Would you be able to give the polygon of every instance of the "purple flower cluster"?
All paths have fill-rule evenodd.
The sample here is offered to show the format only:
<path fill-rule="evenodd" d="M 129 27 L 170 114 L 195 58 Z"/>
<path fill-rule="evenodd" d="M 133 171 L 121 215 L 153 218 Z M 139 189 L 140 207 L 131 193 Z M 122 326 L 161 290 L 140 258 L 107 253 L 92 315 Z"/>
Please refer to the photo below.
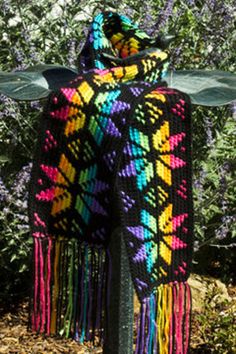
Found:
<path fill-rule="evenodd" d="M 27 199 L 27 193 L 26 191 L 28 183 L 30 179 L 30 174 L 32 167 L 32 163 L 29 163 L 29 164 L 23 167 L 17 175 L 13 184 L 12 183 L 11 191 L 15 198 L 19 200 L 23 208 L 26 208 L 27 206 L 25 202 Z"/>
<path fill-rule="evenodd" d="M 187 4 L 190 6 L 195 6 L 195 0 L 187 0 Z"/>
<path fill-rule="evenodd" d="M 219 181 L 220 185 L 220 189 L 219 191 L 221 198 L 221 207 L 223 214 L 227 211 L 228 206 L 228 202 L 226 198 L 225 199 L 225 194 L 227 190 L 227 181 L 226 177 L 230 171 L 231 166 L 230 165 L 228 162 L 225 162 L 220 168 L 220 177 Z"/>
<path fill-rule="evenodd" d="M 236 120 L 236 99 L 235 102 L 234 100 L 231 106 L 232 108 L 232 114 L 234 119 Z"/>
<path fill-rule="evenodd" d="M 155 22 L 154 18 L 152 14 L 153 13 L 153 9 L 150 3 L 148 2 L 144 2 L 142 9 L 142 13 L 144 14 L 142 18 L 142 22 L 139 25 L 139 27 L 143 30 L 149 35 L 151 36 L 153 32 L 155 26 Z"/>
<path fill-rule="evenodd" d="M 31 101 L 30 103 L 30 107 L 35 110 L 39 110 L 39 112 L 42 108 L 42 103 L 41 105 L 40 101 Z"/>
<path fill-rule="evenodd" d="M 134 16 L 134 11 L 135 13 L 134 9 L 133 9 L 129 6 L 126 5 L 124 9 L 124 13 L 125 13 L 127 17 L 133 18 Z M 117 7 L 118 5 L 118 1 L 116 1 L 117 3 Z"/>
<path fill-rule="evenodd" d="M 212 120 L 208 117 L 204 117 L 204 121 L 206 129 L 207 141 L 206 140 L 207 146 L 211 147 L 213 145 L 214 141 L 212 132 L 213 130 L 213 125 Z"/>
<path fill-rule="evenodd" d="M 24 63 L 25 61 L 25 56 L 22 50 L 16 46 L 14 46 L 13 49 L 12 48 L 15 57 L 16 63 L 17 64 L 14 70 L 15 71 L 23 70 L 26 69 L 26 64 Z"/>
<path fill-rule="evenodd" d="M 215 0 L 207 0 L 206 4 L 212 12 L 213 11 L 214 11 L 215 8 L 217 4 L 216 5 L 217 1 Z"/>
<path fill-rule="evenodd" d="M 169 70 L 175 70 L 176 64 L 177 66 L 180 62 L 181 64 L 181 59 L 182 59 L 181 57 L 183 52 L 183 48 L 181 47 L 176 47 L 171 50 L 171 54 L 170 59 L 171 60 L 169 68 L 171 69 Z"/>
<path fill-rule="evenodd" d="M 4 15 L 4 16 L 9 13 L 10 9 L 10 1 L 6 0 L 2 0 L 1 8 Z"/>
<path fill-rule="evenodd" d="M 6 95 L 0 94 L 0 105 L 4 106 L 1 108 L 0 115 L 0 119 L 2 118 L 12 116 L 10 117 L 16 118 L 17 114 L 17 103 L 10 98 L 5 96 Z"/>
<path fill-rule="evenodd" d="M 29 51 L 29 56 L 32 61 L 36 63 L 38 63 L 40 61 L 39 56 L 39 54 L 38 54 L 34 44 L 33 43 L 30 35 L 28 30 L 25 28 L 24 28 L 21 33 L 24 40 L 27 45 L 28 43 Z M 23 64 L 23 61 L 22 62 Z"/>
<path fill-rule="evenodd" d="M 222 219 L 222 223 L 218 229 L 216 230 L 215 237 L 218 240 L 224 240 L 227 236 L 230 229 L 231 224 L 235 224 L 236 220 L 236 215 L 231 215 L 229 216 L 223 216 Z"/>
<path fill-rule="evenodd" d="M 30 163 L 23 167 L 17 175 L 11 187 L 10 192 L 6 187 L 2 179 L 0 177 L 0 194 L 1 210 L 6 218 L 10 214 L 14 214 L 14 219 L 17 220 L 16 225 L 17 229 L 21 231 L 27 231 L 29 227 L 28 222 L 27 207 L 28 209 L 28 185 L 30 178 L 30 173 L 32 168 L 32 164 Z"/>
<path fill-rule="evenodd" d="M 174 0 L 167 0 L 164 8 L 160 13 L 158 20 L 158 21 L 155 26 L 157 30 L 159 30 L 165 26 L 169 18 L 172 14 L 173 12 Z"/>
<path fill-rule="evenodd" d="M 221 208 L 223 215 L 221 219 L 221 224 L 217 229 L 215 233 L 215 236 L 217 240 L 222 240 L 226 238 L 229 231 L 230 227 L 231 224 L 236 221 L 236 215 L 226 215 L 226 214 L 228 210 L 228 201 L 226 195 L 225 196 L 227 189 L 227 181 L 226 177 L 230 171 L 231 167 L 229 163 L 225 162 L 220 168 L 220 177 L 219 182 L 220 186 L 219 193 L 221 198 L 220 200 Z"/>
<path fill-rule="evenodd" d="M 227 4 L 222 1 L 212 0 L 208 0 L 205 5 L 204 10 L 205 15 L 209 18 L 210 27 L 209 25 L 206 29 L 205 40 L 206 44 L 210 42 L 212 47 L 207 59 L 208 64 L 219 67 L 220 63 L 227 59 L 229 54 L 226 50 L 222 50 L 222 47 L 227 39 L 228 34 L 229 35 L 234 23 L 234 10 Z"/>
<path fill-rule="evenodd" d="M 207 174 L 204 168 L 200 169 L 199 178 L 195 178 L 193 184 L 194 187 L 197 191 L 197 195 L 199 203 L 201 203 L 203 200 L 204 182 Z"/>
<path fill-rule="evenodd" d="M 4 182 L 0 176 L 0 200 L 1 204 L 4 203 L 9 202 L 10 200 L 10 194 L 7 188 L 6 187 Z"/>
<path fill-rule="evenodd" d="M 76 40 L 74 38 L 70 38 L 68 42 L 68 49 L 67 62 L 69 66 L 74 66 L 76 61 L 77 56 L 76 47 Z"/>

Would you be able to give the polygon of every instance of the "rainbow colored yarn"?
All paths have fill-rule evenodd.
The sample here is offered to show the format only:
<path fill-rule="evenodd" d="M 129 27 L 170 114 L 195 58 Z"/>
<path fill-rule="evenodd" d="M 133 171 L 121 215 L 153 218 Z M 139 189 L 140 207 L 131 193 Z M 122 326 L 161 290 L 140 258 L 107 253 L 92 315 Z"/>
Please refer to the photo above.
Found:
<path fill-rule="evenodd" d="M 106 296 L 109 285 L 108 269 L 112 269 L 108 249 L 110 235 L 117 226 L 121 227 L 128 255 L 133 283 L 140 302 L 136 354 L 169 353 L 184 354 L 188 352 L 191 302 L 191 295 L 187 281 L 190 271 L 192 252 L 193 226 L 191 147 L 191 107 L 189 97 L 181 92 L 167 87 L 163 80 L 168 64 L 168 54 L 156 48 L 155 42 L 126 17 L 112 12 L 105 12 L 96 16 L 91 25 L 86 43 L 79 57 L 80 74 L 74 81 L 50 95 L 40 123 L 40 132 L 37 144 L 30 185 L 29 214 L 32 235 L 34 239 L 34 285 L 32 297 L 31 320 L 31 330 L 49 335 L 58 334 L 73 337 L 81 342 L 104 338 L 104 324 L 106 313 Z"/>

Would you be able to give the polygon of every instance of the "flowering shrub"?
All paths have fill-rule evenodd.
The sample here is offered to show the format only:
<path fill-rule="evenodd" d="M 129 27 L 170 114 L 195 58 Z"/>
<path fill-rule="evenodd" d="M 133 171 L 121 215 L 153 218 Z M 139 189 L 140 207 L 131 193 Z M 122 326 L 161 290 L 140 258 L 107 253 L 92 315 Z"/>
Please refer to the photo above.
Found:
<path fill-rule="evenodd" d="M 13 289 L 17 290 L 17 298 L 20 294 L 24 296 L 26 287 L 22 289 L 22 280 L 27 280 L 27 276 L 29 273 L 29 269 L 28 265 L 30 260 L 31 247 L 32 241 L 29 237 L 29 231 L 27 211 L 27 202 L 28 194 L 27 187 L 29 180 L 32 164 L 30 163 L 24 167 L 16 175 L 10 189 L 8 189 L 0 177 L 0 233 L 1 237 L 0 240 L 1 256 L 0 260 L 1 288 L 0 297 L 5 295 L 7 297 L 15 295 L 11 293 Z"/>
<path fill-rule="evenodd" d="M 236 8 L 234 0 L 187 0 L 152 0 L 145 2 L 140 0 L 106 1 L 53 0 L 31 1 L 2 0 L 0 6 L 0 70 L 8 71 L 25 69 L 29 66 L 42 63 L 54 63 L 75 67 L 77 57 L 83 45 L 90 21 L 95 14 L 105 9 L 115 10 L 133 18 L 149 35 L 156 36 L 161 33 L 168 33 L 176 36 L 170 47 L 171 70 L 200 68 L 225 70 L 235 72 L 235 26 L 234 19 Z M 196 107 L 193 114 L 193 153 L 195 220 L 195 261 L 204 266 L 209 262 L 219 262 L 222 267 L 220 275 L 227 273 L 229 281 L 233 261 L 232 250 L 235 245 L 236 230 L 234 226 L 236 221 L 235 200 L 235 177 L 234 172 L 235 162 L 233 144 L 235 147 L 235 105 L 232 112 L 231 107 L 209 109 Z M 0 276 L 8 287 L 3 287 L 6 294 L 13 289 L 16 283 L 22 281 L 28 268 L 29 254 L 31 244 L 27 224 L 27 187 L 34 146 L 37 136 L 37 128 L 43 102 L 18 103 L 0 94 L 0 245 L 2 253 L 0 264 Z M 13 276 L 11 284 L 4 276 L 7 272 Z M 205 257 L 206 252 L 213 257 Z"/>

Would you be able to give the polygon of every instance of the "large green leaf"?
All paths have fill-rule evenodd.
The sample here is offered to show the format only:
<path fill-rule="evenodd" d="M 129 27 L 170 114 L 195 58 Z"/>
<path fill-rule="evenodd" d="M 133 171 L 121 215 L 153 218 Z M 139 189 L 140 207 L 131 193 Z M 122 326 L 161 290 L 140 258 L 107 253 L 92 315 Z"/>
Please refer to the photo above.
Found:
<path fill-rule="evenodd" d="M 236 99 L 236 75 L 231 73 L 221 71 L 193 70 L 185 70 L 181 71 L 169 72 L 165 78 L 169 87 L 175 88 L 187 93 L 190 97 L 193 104 L 207 106 L 217 106 L 229 104 Z M 8 73 L 4 72 L 0 72 L 0 92 L 16 100 L 37 100 L 47 97 L 52 90 L 60 88 L 75 78 L 78 74 L 75 68 L 69 68 L 58 65 L 39 65 L 31 67 L 24 71 Z"/>
<path fill-rule="evenodd" d="M 69 68 L 58 65 L 37 65 L 29 68 L 24 71 L 12 72 L 11 73 L 5 72 L 0 72 L 0 92 L 16 100 L 26 101 L 30 101 L 42 99 L 48 96 L 51 91 L 59 88 L 75 78 L 77 74 L 76 69 Z"/>
<path fill-rule="evenodd" d="M 202 70 L 188 70 L 169 72 L 165 78 L 164 78 L 167 82 L 169 87 L 174 88 L 186 93 L 190 96 L 192 103 L 196 105 L 211 106 L 215 106 L 226 105 L 230 103 L 236 99 L 236 75 L 232 73 L 222 71 L 212 70 L 214 71 Z"/>

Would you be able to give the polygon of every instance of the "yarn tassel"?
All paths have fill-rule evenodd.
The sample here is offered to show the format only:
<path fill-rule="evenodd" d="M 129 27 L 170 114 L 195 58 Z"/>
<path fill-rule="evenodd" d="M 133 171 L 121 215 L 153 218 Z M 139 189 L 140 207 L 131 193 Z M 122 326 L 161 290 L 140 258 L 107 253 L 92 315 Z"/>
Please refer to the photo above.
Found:
<path fill-rule="evenodd" d="M 76 240 L 69 240 L 34 237 L 34 287 L 32 295 L 31 318 L 31 329 L 36 332 L 48 335 L 59 335 L 67 337 L 72 337 L 79 342 L 92 341 L 95 343 L 95 339 L 101 343 L 103 339 L 103 329 L 105 312 L 106 288 L 107 279 L 106 278 L 108 264 L 105 250 L 95 246 L 91 247 Z"/>
<path fill-rule="evenodd" d="M 51 273 L 51 255 L 52 241 L 50 238 L 48 241 L 48 245 L 47 262 L 47 270 L 46 289 L 47 307 L 47 323 L 46 334 L 49 335 L 50 333 L 50 325 L 51 307 L 51 302 L 50 291 Z"/>
<path fill-rule="evenodd" d="M 45 289 L 44 270 L 44 263 L 43 250 L 42 248 L 43 246 L 41 241 L 39 244 L 39 250 L 40 268 L 40 299 L 41 297 L 40 310 L 41 319 L 40 328 L 40 333 L 43 333 L 46 319 L 45 294 Z"/>
<path fill-rule="evenodd" d="M 33 300 L 32 321 L 32 330 L 35 331 L 38 327 L 38 323 L 37 319 L 38 315 L 37 316 L 38 311 L 37 307 L 38 291 L 38 240 L 36 237 L 34 240 L 34 262 L 35 260 L 34 267 L 34 296 Z"/>
<path fill-rule="evenodd" d="M 145 298 L 142 302 L 140 312 L 137 323 L 137 337 L 135 354 L 158 354 L 188 354 L 190 331 L 191 295 L 190 286 L 185 282 L 173 282 L 175 283 L 163 284 L 158 287 L 157 292 L 152 294 L 149 298 Z"/>

